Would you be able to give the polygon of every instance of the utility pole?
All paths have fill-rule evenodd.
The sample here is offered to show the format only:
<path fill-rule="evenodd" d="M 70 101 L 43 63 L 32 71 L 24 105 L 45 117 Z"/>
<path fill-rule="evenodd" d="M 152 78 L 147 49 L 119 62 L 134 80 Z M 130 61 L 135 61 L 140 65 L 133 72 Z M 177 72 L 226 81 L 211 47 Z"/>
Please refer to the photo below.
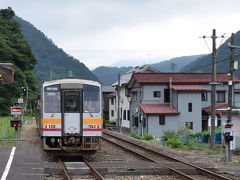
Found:
<path fill-rule="evenodd" d="M 216 39 L 221 37 L 219 37 L 216 36 L 216 31 L 217 30 L 213 29 L 213 32 L 211 37 L 207 37 L 205 36 L 201 37 L 204 39 L 205 42 L 205 38 L 211 38 L 212 40 L 212 82 L 208 83 L 212 86 L 211 91 L 211 115 L 210 138 L 210 144 L 209 148 L 212 150 L 216 149 L 215 148 L 215 128 L 216 110 L 216 85 L 218 85 L 221 83 L 217 82 L 216 75 L 216 40 Z M 224 35 L 222 35 L 221 38 L 225 38 L 224 37 Z M 209 47 L 208 49 L 210 50 Z"/>
<path fill-rule="evenodd" d="M 171 63 L 170 67 L 172 70 L 173 73 L 175 71 L 175 67 L 178 66 L 174 63 Z"/>
<path fill-rule="evenodd" d="M 211 99 L 211 124 L 210 141 L 210 148 L 211 150 L 215 149 L 215 125 L 216 107 L 216 74 L 216 40 L 217 36 L 216 35 L 216 31 L 217 30 L 213 29 L 213 33 L 211 37 L 212 39 L 212 79 L 211 86 L 212 84 Z"/>
<path fill-rule="evenodd" d="M 117 93 L 117 121 L 116 125 L 117 123 L 117 129 L 119 133 L 120 131 L 120 127 L 121 123 L 120 122 L 120 74 L 118 74 L 118 78 Z"/>
<path fill-rule="evenodd" d="M 234 62 L 234 58 L 235 60 L 234 53 L 234 48 L 232 47 L 230 47 L 231 54 L 230 55 L 229 67 L 228 82 L 228 105 L 227 120 L 227 124 L 232 124 L 232 105 L 233 87 L 233 80 Z M 230 148 L 230 141 L 225 141 L 225 145 L 226 149 L 225 153 L 226 155 L 226 164 L 232 161 L 232 156 Z M 235 44 L 234 43 L 234 33 L 232 33 L 231 38 L 231 45 Z"/>
<path fill-rule="evenodd" d="M 227 164 L 230 162 L 232 162 L 232 153 L 230 147 L 230 142 L 233 141 L 232 128 L 233 124 L 232 123 L 232 113 L 233 97 L 233 74 L 234 70 L 238 69 L 237 61 L 235 61 L 235 57 L 234 50 L 236 48 L 240 49 L 240 46 L 236 46 L 232 44 L 234 44 L 234 33 L 232 33 L 230 43 L 228 43 L 228 47 L 229 47 L 231 52 L 230 57 L 229 65 L 228 84 L 228 107 L 227 118 L 223 133 L 224 138 L 224 142 L 223 146 L 225 146 L 225 157 L 224 155 L 225 164 Z"/>

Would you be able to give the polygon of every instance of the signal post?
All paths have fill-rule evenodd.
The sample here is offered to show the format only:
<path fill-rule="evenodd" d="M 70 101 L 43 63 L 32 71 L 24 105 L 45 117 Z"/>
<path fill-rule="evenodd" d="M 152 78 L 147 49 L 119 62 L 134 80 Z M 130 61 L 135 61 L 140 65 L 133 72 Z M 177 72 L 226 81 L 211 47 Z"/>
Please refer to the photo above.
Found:
<path fill-rule="evenodd" d="M 232 109 L 233 103 L 232 99 L 233 95 L 233 76 L 234 70 L 238 69 L 238 63 L 235 59 L 234 49 L 237 48 L 238 48 L 239 50 L 240 46 L 235 46 L 234 43 L 234 33 L 232 33 L 230 42 L 228 43 L 228 47 L 229 47 L 231 52 L 229 65 L 228 82 L 228 107 L 226 124 L 224 125 L 223 132 L 223 138 L 225 149 L 225 154 L 224 156 L 225 164 L 227 164 L 230 162 L 232 162 L 232 153 L 230 148 L 230 144 L 232 140 L 233 142 L 233 138 L 232 125 L 233 127 L 232 120 Z"/>
<path fill-rule="evenodd" d="M 11 115 L 13 115 L 13 119 L 11 120 L 10 121 L 10 126 L 15 128 L 15 144 L 17 147 L 18 143 L 17 142 L 20 134 L 19 133 L 19 128 L 23 127 L 22 126 L 22 118 L 21 120 L 22 113 L 22 109 L 19 105 L 18 103 L 15 103 L 13 107 L 11 107 Z"/>

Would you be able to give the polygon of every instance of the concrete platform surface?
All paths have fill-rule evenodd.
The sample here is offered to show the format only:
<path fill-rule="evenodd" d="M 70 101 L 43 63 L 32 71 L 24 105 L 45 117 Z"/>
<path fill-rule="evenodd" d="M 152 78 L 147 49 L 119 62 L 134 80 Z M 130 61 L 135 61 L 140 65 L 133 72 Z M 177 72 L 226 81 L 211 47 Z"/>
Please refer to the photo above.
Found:
<path fill-rule="evenodd" d="M 3 178 L 5 173 L 5 175 L 7 180 L 44 180 L 43 166 L 42 165 L 40 152 L 38 148 L 30 147 L 17 147 L 14 154 L 12 154 L 12 160 L 11 164 L 9 161 L 11 152 L 12 152 L 13 148 L 0 148 L 0 177 Z M 6 167 L 10 168 L 9 169 L 8 172 Z"/>

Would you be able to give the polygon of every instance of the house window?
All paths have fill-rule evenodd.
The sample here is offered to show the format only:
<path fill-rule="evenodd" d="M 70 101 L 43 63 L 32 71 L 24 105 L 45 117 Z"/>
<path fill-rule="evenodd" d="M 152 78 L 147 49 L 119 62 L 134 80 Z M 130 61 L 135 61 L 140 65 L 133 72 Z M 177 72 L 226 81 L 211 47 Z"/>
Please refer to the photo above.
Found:
<path fill-rule="evenodd" d="M 130 110 L 128 110 L 127 113 L 127 120 L 131 121 L 130 120 Z"/>
<path fill-rule="evenodd" d="M 123 115 L 123 120 L 126 120 L 126 110 L 124 110 Z"/>
<path fill-rule="evenodd" d="M 146 118 L 143 118 L 143 127 L 146 127 Z"/>
<path fill-rule="evenodd" d="M 159 91 L 154 91 L 153 94 L 154 97 L 161 97 L 161 92 Z"/>
<path fill-rule="evenodd" d="M 217 92 L 217 103 L 224 103 L 225 101 L 225 92 Z"/>
<path fill-rule="evenodd" d="M 188 103 L 188 112 L 192 112 L 192 103 Z"/>
<path fill-rule="evenodd" d="M 170 90 L 168 89 L 164 89 L 164 101 L 165 103 L 170 102 Z"/>
<path fill-rule="evenodd" d="M 114 112 L 115 111 L 111 110 L 111 116 L 114 117 Z"/>
<path fill-rule="evenodd" d="M 186 128 L 191 129 L 193 129 L 193 122 L 186 122 Z"/>
<path fill-rule="evenodd" d="M 131 90 L 127 88 L 125 88 L 125 96 L 129 96 L 128 97 L 131 95 Z"/>
<path fill-rule="evenodd" d="M 201 96 L 202 101 L 207 101 L 208 99 L 208 95 L 207 97 L 208 93 L 207 92 L 203 92 L 202 91 Z"/>
<path fill-rule="evenodd" d="M 111 98 L 111 105 L 114 105 L 114 98 Z"/>
<path fill-rule="evenodd" d="M 165 115 L 160 115 L 159 118 L 159 125 L 165 125 Z"/>

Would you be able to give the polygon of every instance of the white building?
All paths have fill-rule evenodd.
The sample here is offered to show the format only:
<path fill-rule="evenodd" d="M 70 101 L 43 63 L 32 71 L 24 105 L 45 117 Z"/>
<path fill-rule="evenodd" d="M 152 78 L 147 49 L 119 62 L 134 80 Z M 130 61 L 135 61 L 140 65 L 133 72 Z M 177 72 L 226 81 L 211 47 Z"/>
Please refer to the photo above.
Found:
<path fill-rule="evenodd" d="M 120 82 L 117 81 L 111 85 L 116 88 L 117 91 L 118 84 L 120 84 L 119 95 L 119 109 L 120 123 L 122 128 L 129 130 L 130 128 L 130 94 L 126 88 L 127 83 L 128 83 L 131 78 L 132 74 L 136 72 L 149 73 L 158 72 L 160 72 L 148 66 L 138 66 L 134 68 L 133 68 L 130 70 L 125 74 L 120 77 Z M 116 121 L 117 123 L 118 113 L 118 94 L 116 90 L 115 92 L 110 94 L 109 97 L 109 120 L 112 121 Z"/>

